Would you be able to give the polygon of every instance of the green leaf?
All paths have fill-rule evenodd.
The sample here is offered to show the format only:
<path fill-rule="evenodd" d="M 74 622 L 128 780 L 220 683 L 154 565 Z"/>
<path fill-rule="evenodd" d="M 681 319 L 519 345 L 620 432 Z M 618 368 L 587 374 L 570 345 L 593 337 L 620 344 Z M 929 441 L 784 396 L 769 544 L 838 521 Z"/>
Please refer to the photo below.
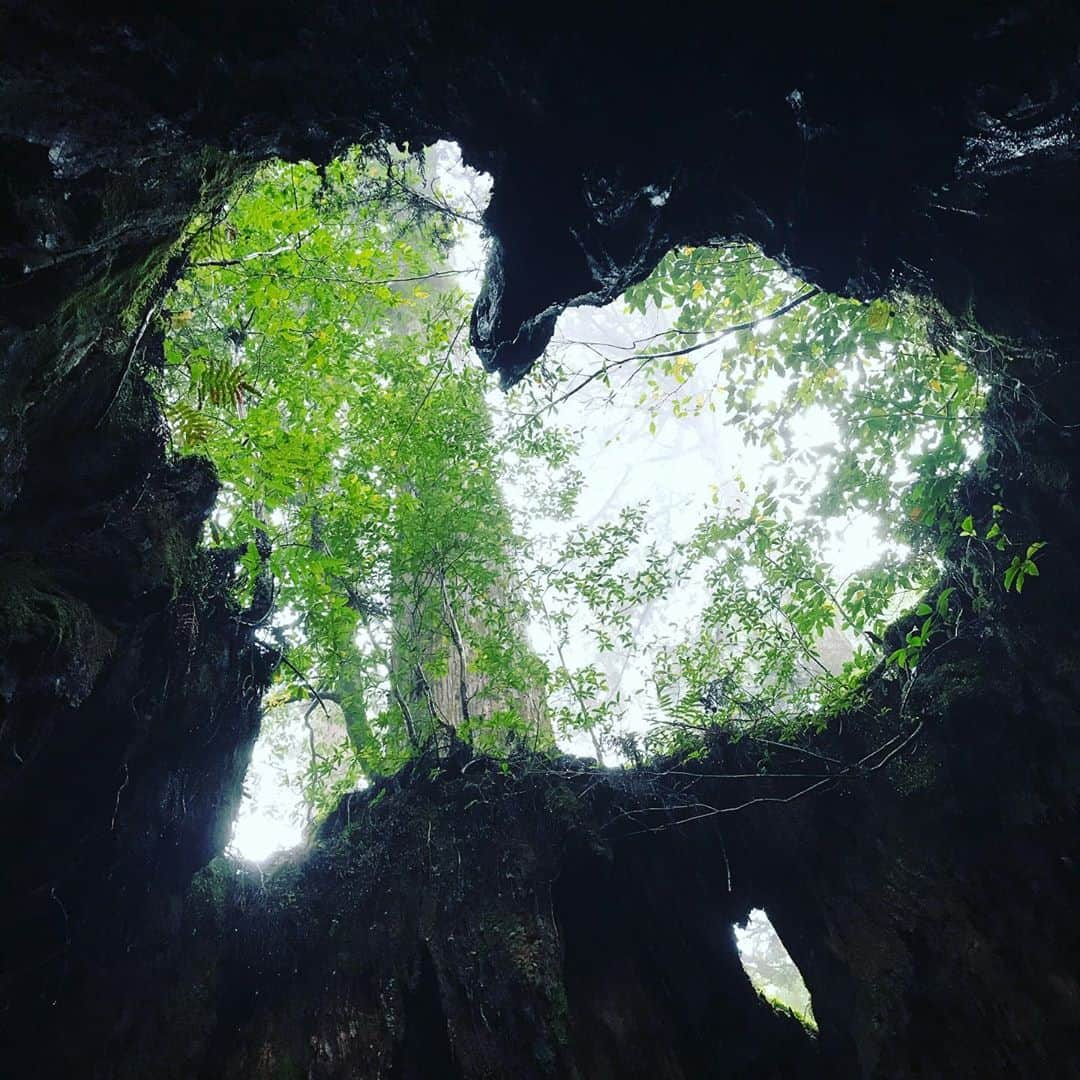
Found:
<path fill-rule="evenodd" d="M 1006 570 L 1004 574 L 1004 584 L 1006 593 L 1012 588 L 1013 584 L 1021 570 L 1021 566 L 1019 558 L 1014 558 L 1013 562 Z M 1020 590 L 1018 585 L 1017 591 Z"/>

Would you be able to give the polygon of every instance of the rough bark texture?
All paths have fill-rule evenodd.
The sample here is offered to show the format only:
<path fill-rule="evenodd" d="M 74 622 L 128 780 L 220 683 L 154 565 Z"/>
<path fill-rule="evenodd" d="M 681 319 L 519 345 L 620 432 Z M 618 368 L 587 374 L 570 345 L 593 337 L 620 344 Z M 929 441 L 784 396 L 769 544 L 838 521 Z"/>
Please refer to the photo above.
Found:
<path fill-rule="evenodd" d="M 1076 10 L 1065 3 L 979 4 L 958 12 L 907 5 L 835 18 L 813 5 L 729 15 L 716 27 L 689 13 L 545 9 L 519 28 L 501 4 L 466 15 L 447 6 L 340 3 L 174 5 L 98 18 L 65 3 L 4 4 L 0 55 L 0 645 L 0 826 L 4 871 L 0 1014 L 11 1076 L 428 1076 L 1065 1075 L 1080 1070 L 1077 807 L 1080 641 L 1070 611 L 1080 597 L 1075 496 L 1080 205 Z M 337 146 L 388 134 L 420 144 L 446 135 L 496 178 L 488 221 L 496 246 L 472 330 L 481 357 L 510 381 L 529 366 L 565 304 L 606 300 L 646 274 L 671 244 L 748 236 L 825 288 L 868 295 L 894 285 L 935 296 L 1004 369 L 989 417 L 987 466 L 964 493 L 972 512 L 1003 501 L 1027 536 L 1048 541 L 1042 576 L 1019 597 L 1000 593 L 1001 565 L 961 543 L 947 570 L 967 600 L 963 635 L 938 651 L 909 689 L 882 679 L 866 711 L 833 723 L 819 750 L 863 767 L 811 794 L 635 836 L 680 814 L 664 809 L 681 783 L 718 811 L 744 802 L 745 781 L 653 775 L 607 778 L 565 765 L 503 779 L 462 755 L 436 780 L 421 765 L 338 812 L 313 850 L 264 875 L 220 862 L 270 663 L 251 640 L 262 611 L 238 612 L 226 600 L 229 571 L 196 550 L 215 484 L 207 469 L 170 459 L 142 372 L 155 361 L 154 304 L 189 215 L 222 199 L 230 181 L 266 154 L 327 158 Z M 817 1045 L 754 999 L 736 964 L 729 924 L 751 904 L 766 907 L 807 978 L 822 1031 Z M 702 772 L 745 771 L 744 751 L 718 745 Z M 782 797 L 802 789 L 778 778 L 752 787 Z"/>

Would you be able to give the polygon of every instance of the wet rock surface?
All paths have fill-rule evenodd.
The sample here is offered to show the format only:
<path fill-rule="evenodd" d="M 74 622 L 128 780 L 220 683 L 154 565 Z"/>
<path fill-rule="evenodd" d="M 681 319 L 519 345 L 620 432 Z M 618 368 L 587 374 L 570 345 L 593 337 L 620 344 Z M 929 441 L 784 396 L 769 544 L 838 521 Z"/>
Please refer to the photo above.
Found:
<path fill-rule="evenodd" d="M 11 1076 L 484 1076 L 1065 1075 L 1080 1068 L 1076 704 L 1078 696 L 1076 460 L 1078 310 L 1078 20 L 1071 4 L 871 7 L 855 17 L 801 7 L 713 16 L 548 8 L 528 22 L 493 3 L 464 13 L 441 5 L 170 5 L 103 16 L 68 4 L 7 2 L 0 53 L 0 826 L 4 865 L 0 1023 Z M 674 245 L 746 236 L 823 288 L 867 297 L 894 286 L 936 296 L 1002 377 L 989 413 L 987 466 L 963 494 L 973 513 L 1003 501 L 1029 536 L 1048 541 L 1041 587 L 986 603 L 998 567 L 959 542 L 945 571 L 966 600 L 965 634 L 937 656 L 907 695 L 881 681 L 868 712 L 833 722 L 819 750 L 859 767 L 815 793 L 638 836 L 635 825 L 671 797 L 674 778 L 581 780 L 583 774 L 473 779 L 462 761 L 436 782 L 417 770 L 340 809 L 314 850 L 265 876 L 220 861 L 273 659 L 252 638 L 264 610 L 240 611 L 227 599 L 230 572 L 197 549 L 216 483 L 207 468 L 171 459 L 144 373 L 160 359 L 152 317 L 192 214 L 221 203 L 235 179 L 269 154 L 325 160 L 343 145 L 386 137 L 418 145 L 448 136 L 496 180 L 486 221 L 496 243 L 471 333 L 483 361 L 511 383 L 536 359 L 563 306 L 612 299 Z M 822 1030 L 816 1045 L 755 1000 L 737 968 L 729 923 L 751 906 L 766 907 L 808 981 Z M 718 810 L 738 806 L 731 782 L 699 779 L 701 800 Z M 719 746 L 701 772 L 755 770 L 739 749 Z M 754 790 L 782 799 L 800 790 L 776 778 Z"/>

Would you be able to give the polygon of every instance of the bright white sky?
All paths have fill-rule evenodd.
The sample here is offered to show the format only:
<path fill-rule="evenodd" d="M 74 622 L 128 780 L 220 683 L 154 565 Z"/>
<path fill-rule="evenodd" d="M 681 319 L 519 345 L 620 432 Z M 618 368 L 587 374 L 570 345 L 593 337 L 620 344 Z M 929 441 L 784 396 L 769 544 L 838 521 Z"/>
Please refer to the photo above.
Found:
<path fill-rule="evenodd" d="M 243 798 L 229 847 L 229 853 L 259 863 L 276 852 L 302 844 L 304 832 L 300 801 L 296 791 L 288 786 L 282 763 L 277 757 L 269 739 L 261 737 L 256 742 L 245 780 Z M 298 725 L 290 741 L 292 761 L 299 761 L 304 752 L 301 729 Z"/>
<path fill-rule="evenodd" d="M 649 410 L 634 406 L 638 393 L 628 396 L 625 404 L 605 404 L 605 391 L 598 382 L 560 407 L 557 422 L 583 432 L 577 465 L 586 478 L 574 521 L 558 523 L 523 514 L 537 534 L 558 539 L 580 524 L 615 520 L 623 508 L 648 500 L 657 518 L 660 542 L 686 538 L 712 504 L 714 488 L 721 504 L 739 498 L 736 476 L 751 481 L 765 468 L 767 451 L 746 445 L 736 430 L 724 424 L 721 413 L 705 413 L 695 419 L 659 420 L 656 432 L 651 434 Z M 246 782 L 246 792 L 229 851 L 246 859 L 263 860 L 275 851 L 301 843 L 303 831 L 298 796 L 284 784 L 280 756 L 276 761 L 266 739 L 259 739 Z M 558 321 L 553 346 L 567 367 L 586 373 L 600 365 L 599 356 L 574 342 L 609 342 L 608 355 L 622 355 L 637 340 L 667 328 L 664 312 L 629 316 L 620 300 L 602 309 L 578 308 L 567 311 Z M 490 181 L 462 165 L 457 146 L 440 143 L 431 155 L 441 191 L 469 213 L 479 216 L 490 194 Z M 844 574 L 875 561 L 884 550 L 871 518 L 854 518 L 837 531 L 827 557 Z M 474 295 L 480 287 L 485 245 L 478 228 L 467 226 L 452 256 L 452 265 L 470 270 L 461 275 L 460 286 Z M 682 589 L 652 621 L 686 625 L 696 617 L 698 602 L 692 589 Z M 809 448 L 832 440 L 835 435 L 827 415 L 810 413 L 798 434 L 800 445 Z M 579 626 L 566 652 L 571 665 L 595 661 L 594 649 Z M 641 664 L 627 667 L 620 686 L 625 695 L 645 691 L 647 674 Z M 534 648 L 554 660 L 552 642 L 542 625 L 529 627 Z M 564 749 L 587 757 L 594 753 L 587 735 L 564 741 Z M 505 490 L 509 503 L 527 512 L 523 494 L 510 480 Z M 625 721 L 631 730 L 644 727 L 644 712 L 631 709 Z M 711 371 L 708 352 L 699 357 L 697 378 L 708 380 Z M 506 400 L 494 387 L 490 403 L 496 413 L 506 412 Z M 302 732 L 297 730 L 295 753 L 302 753 Z"/>

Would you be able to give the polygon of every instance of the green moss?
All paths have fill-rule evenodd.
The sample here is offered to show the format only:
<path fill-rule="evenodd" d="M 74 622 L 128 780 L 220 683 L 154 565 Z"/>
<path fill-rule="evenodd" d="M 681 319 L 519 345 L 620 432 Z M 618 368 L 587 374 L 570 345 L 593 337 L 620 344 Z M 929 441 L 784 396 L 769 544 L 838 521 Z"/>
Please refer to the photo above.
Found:
<path fill-rule="evenodd" d="M 937 782 L 941 775 L 941 765 L 925 747 L 919 747 L 913 754 L 901 760 L 894 770 L 894 786 L 901 795 L 907 795 L 930 788 Z"/>
<path fill-rule="evenodd" d="M 172 589 L 172 601 L 176 600 L 182 592 L 187 591 L 199 594 L 206 583 L 201 580 L 201 563 L 197 546 L 180 529 L 170 528 L 157 535 L 154 550 L 161 560 L 164 579 L 169 583 Z"/>
<path fill-rule="evenodd" d="M 88 349 L 107 335 L 111 335 L 115 353 L 122 355 L 120 344 L 135 331 L 150 292 L 163 275 L 173 244 L 170 240 L 159 243 L 126 265 L 117 265 L 116 259 L 107 257 L 106 265 L 98 267 L 86 283 L 72 290 L 58 311 L 53 333 L 45 336 L 40 343 L 41 359 L 46 364 L 41 382 L 47 387 L 66 376 Z"/>
<path fill-rule="evenodd" d="M 546 942 L 537 932 L 537 928 L 506 917 L 500 920 L 503 944 L 513 963 L 515 969 L 529 982 L 538 986 L 544 985 L 545 969 L 547 965 Z"/>
<path fill-rule="evenodd" d="M 161 289 L 167 266 L 191 232 L 191 223 L 224 203 L 235 186 L 253 168 L 253 164 L 233 154 L 205 147 L 197 156 L 170 171 L 164 162 L 155 164 L 162 175 L 151 184 L 139 173 L 114 177 L 102 192 L 98 236 L 70 266 L 75 278 L 63 291 L 67 294 L 50 325 L 36 339 L 39 394 L 66 376 L 93 345 L 101 343 L 121 361 L 132 334 L 136 332 Z M 174 197 L 163 202 L 158 187 L 165 182 L 175 191 Z"/>
<path fill-rule="evenodd" d="M 817 1022 L 810 1010 L 804 1013 L 790 1007 L 779 1000 L 760 990 L 758 996 L 773 1012 L 798 1022 L 806 1033 L 813 1038 L 817 1038 L 818 1032 Z"/>
<path fill-rule="evenodd" d="M 989 708 L 996 702 L 1008 700 L 1013 689 L 1002 673 L 987 665 L 966 660 L 942 663 L 921 675 L 912 692 L 908 705 L 919 715 L 945 717 L 959 706 L 979 708 L 982 702 Z"/>
<path fill-rule="evenodd" d="M 553 1037 L 557 1045 L 566 1046 L 569 1042 L 569 1007 L 563 982 L 560 953 L 551 931 L 542 921 L 509 913 L 490 915 L 482 924 L 482 932 L 489 942 L 483 949 L 483 954 L 489 956 L 501 953 L 508 958 L 511 970 L 527 985 L 536 990 L 547 1005 L 545 1030 Z"/>
<path fill-rule="evenodd" d="M 0 634 L 9 642 L 51 638 L 56 646 L 75 637 L 84 615 L 85 606 L 54 584 L 45 570 L 28 557 L 7 557 L 0 565 Z"/>

